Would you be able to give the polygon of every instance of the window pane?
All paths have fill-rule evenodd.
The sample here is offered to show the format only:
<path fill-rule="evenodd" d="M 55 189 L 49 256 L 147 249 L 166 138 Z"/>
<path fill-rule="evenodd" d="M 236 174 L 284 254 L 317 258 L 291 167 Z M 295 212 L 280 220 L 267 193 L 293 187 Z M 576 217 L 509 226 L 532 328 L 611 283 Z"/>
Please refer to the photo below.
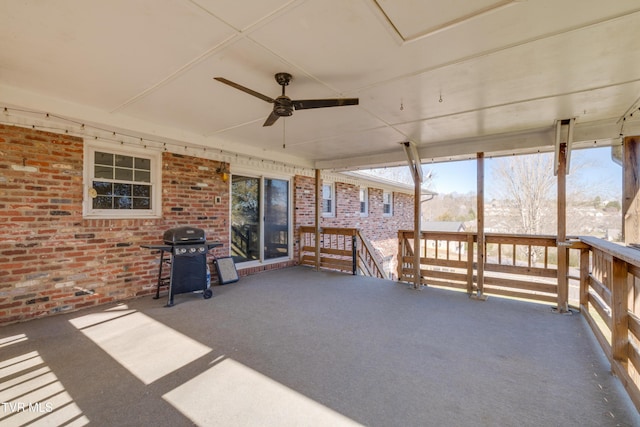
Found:
<path fill-rule="evenodd" d="M 136 169 L 150 171 L 151 169 L 151 163 L 150 159 L 139 158 L 135 158 L 135 167 Z"/>
<path fill-rule="evenodd" d="M 98 195 L 112 195 L 113 193 L 113 184 L 109 182 L 104 182 L 94 181 L 92 186 L 96 191 Z"/>
<path fill-rule="evenodd" d="M 113 209 L 113 198 L 108 196 L 99 196 L 95 198 L 94 197 L 92 205 L 93 209 Z"/>
<path fill-rule="evenodd" d="M 131 209 L 132 207 L 132 199 L 129 197 L 115 197 L 114 200 L 114 209 Z"/>
<path fill-rule="evenodd" d="M 113 169 L 112 167 L 102 166 L 98 166 L 96 165 L 94 169 L 94 178 L 111 179 L 113 179 Z"/>
<path fill-rule="evenodd" d="M 114 185 L 114 194 L 120 196 L 131 196 L 132 194 L 132 185 L 130 184 L 123 184 L 117 183 L 115 184 Z"/>
<path fill-rule="evenodd" d="M 134 198 L 133 201 L 133 209 L 150 209 L 151 207 L 151 199 L 149 198 Z"/>
<path fill-rule="evenodd" d="M 128 168 L 133 168 L 133 157 L 129 156 L 117 155 L 115 157 L 115 166 L 123 167 Z"/>
<path fill-rule="evenodd" d="M 133 185 L 133 195 L 137 197 L 141 197 L 148 198 L 151 196 L 151 186 L 147 185 Z"/>
<path fill-rule="evenodd" d="M 323 185 L 322 188 L 322 195 L 323 199 L 331 199 L 332 197 L 332 189 L 331 185 Z"/>
<path fill-rule="evenodd" d="M 331 213 L 332 211 L 332 201 L 330 200 L 324 199 L 322 202 L 322 212 L 327 213 Z"/>
<path fill-rule="evenodd" d="M 109 153 L 98 152 L 94 152 L 94 164 L 105 165 L 107 165 L 112 166 L 113 164 L 114 155 Z"/>
<path fill-rule="evenodd" d="M 289 196 L 288 181 L 273 179 L 265 179 L 264 187 L 265 197 L 264 204 L 265 220 L 264 229 L 265 227 L 264 237 L 265 241 L 264 246 L 265 250 L 264 255 L 264 259 L 269 259 L 286 256 L 288 255 L 289 219 Z"/>
<path fill-rule="evenodd" d="M 150 172 L 146 171 L 134 170 L 135 175 L 133 180 L 137 182 L 150 182 L 151 180 Z"/>
<path fill-rule="evenodd" d="M 129 169 L 115 168 L 115 179 L 120 180 L 132 181 L 133 179 L 133 170 Z"/>
<path fill-rule="evenodd" d="M 232 255 L 236 263 L 259 259 L 260 255 L 260 231 L 259 212 L 260 190 L 260 182 L 259 178 L 248 177 L 237 175 L 232 175 L 232 202 L 231 225 Z"/>

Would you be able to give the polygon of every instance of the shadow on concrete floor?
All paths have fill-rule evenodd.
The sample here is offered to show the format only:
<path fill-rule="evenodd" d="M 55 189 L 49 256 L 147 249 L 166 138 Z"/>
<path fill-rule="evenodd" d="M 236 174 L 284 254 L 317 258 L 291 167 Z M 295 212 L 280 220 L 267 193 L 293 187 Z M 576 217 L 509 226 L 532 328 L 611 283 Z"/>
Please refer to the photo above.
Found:
<path fill-rule="evenodd" d="M 44 425 L 96 425 L 213 426 L 264 425 L 473 426 L 531 426 L 564 425 L 597 426 L 640 425 L 640 418 L 617 379 L 610 374 L 608 364 L 580 314 L 555 315 L 549 306 L 490 297 L 486 302 L 472 301 L 463 293 L 430 288 L 414 292 L 406 284 L 295 267 L 242 278 L 239 282 L 213 288 L 214 297 L 207 300 L 194 293 L 175 296 L 175 307 L 165 308 L 166 299 L 143 298 L 0 328 L 0 425 L 25 425 L 36 419 Z"/>

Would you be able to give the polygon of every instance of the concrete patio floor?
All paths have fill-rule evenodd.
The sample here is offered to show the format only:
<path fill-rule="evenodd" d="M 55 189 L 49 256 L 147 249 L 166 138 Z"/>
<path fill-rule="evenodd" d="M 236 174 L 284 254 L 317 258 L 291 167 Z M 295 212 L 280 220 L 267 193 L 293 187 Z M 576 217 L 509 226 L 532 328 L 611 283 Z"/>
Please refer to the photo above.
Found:
<path fill-rule="evenodd" d="M 0 425 L 56 425 L 183 426 L 300 426 L 355 425 L 382 426 L 639 426 L 640 418 L 579 314 L 555 315 L 549 306 L 491 297 L 486 303 L 468 299 L 467 294 L 431 288 L 416 292 L 399 283 L 296 267 L 242 278 L 239 282 L 213 288 L 215 296 L 207 301 L 197 294 L 176 295 L 174 307 L 165 308 L 166 297 L 156 301 L 151 297 L 0 327 Z"/>

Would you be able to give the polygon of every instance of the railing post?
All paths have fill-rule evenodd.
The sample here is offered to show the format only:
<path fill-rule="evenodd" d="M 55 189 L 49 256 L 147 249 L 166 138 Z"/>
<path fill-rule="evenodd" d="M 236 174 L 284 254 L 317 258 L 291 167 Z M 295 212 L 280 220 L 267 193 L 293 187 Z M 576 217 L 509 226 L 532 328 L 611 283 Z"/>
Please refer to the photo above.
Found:
<path fill-rule="evenodd" d="M 588 308 L 589 287 L 590 261 L 590 250 L 587 248 L 582 248 L 580 251 L 580 302 L 579 302 L 581 310 L 587 310 Z"/>
<path fill-rule="evenodd" d="M 398 281 L 403 281 L 403 268 L 404 260 L 403 262 L 404 254 L 404 232 L 399 230 L 398 233 L 398 244 L 397 265 L 396 265 Z"/>
<path fill-rule="evenodd" d="M 353 275 L 357 275 L 358 262 L 357 247 L 357 239 L 356 234 L 352 235 L 352 273 Z"/>
<path fill-rule="evenodd" d="M 627 348 L 629 340 L 628 335 L 628 305 L 627 282 L 627 263 L 613 256 L 612 263 L 611 299 L 612 323 L 612 354 L 615 361 L 625 363 L 628 358 Z"/>
<path fill-rule="evenodd" d="M 477 290 L 475 295 L 471 295 L 472 298 L 480 300 L 485 300 L 488 298 L 484 294 L 484 270 L 486 258 L 486 250 L 484 224 L 484 153 L 479 152 L 477 156 L 477 235 Z"/>
<path fill-rule="evenodd" d="M 474 247 L 474 234 L 469 233 L 467 237 L 467 291 L 468 295 L 472 295 L 473 291 L 473 274 L 474 268 L 473 270 Z"/>
<path fill-rule="evenodd" d="M 321 171 L 317 168 L 315 171 L 315 240 L 315 255 L 316 271 L 320 271 L 321 257 L 320 237 L 321 231 L 320 225 L 321 215 L 322 191 L 321 180 Z"/>
<path fill-rule="evenodd" d="M 557 309 L 559 313 L 564 313 L 568 312 L 568 265 L 569 260 L 568 255 L 568 245 L 566 241 L 566 203 L 567 143 L 560 143 L 558 152 L 557 177 L 557 242 L 557 282 L 558 286 L 557 297 Z"/>

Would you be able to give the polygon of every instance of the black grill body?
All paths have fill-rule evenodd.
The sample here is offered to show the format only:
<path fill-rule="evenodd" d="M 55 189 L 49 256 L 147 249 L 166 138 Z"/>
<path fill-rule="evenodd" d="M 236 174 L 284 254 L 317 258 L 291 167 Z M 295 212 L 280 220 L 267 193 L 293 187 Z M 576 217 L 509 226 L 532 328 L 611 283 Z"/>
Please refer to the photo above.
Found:
<path fill-rule="evenodd" d="M 193 227 L 184 226 L 166 230 L 163 235 L 164 245 L 143 245 L 142 247 L 161 250 L 161 255 L 156 298 L 159 298 L 160 285 L 168 281 L 169 287 L 169 299 L 167 306 L 171 307 L 174 303 L 174 295 L 191 292 L 202 291 L 205 299 L 212 297 L 212 291 L 207 285 L 207 253 L 211 248 L 222 246 L 219 242 L 207 243 L 204 230 Z M 163 277 L 163 267 L 165 263 L 170 264 L 170 274 L 168 279 Z M 170 257 L 165 258 L 165 254 L 170 254 Z"/>
<path fill-rule="evenodd" d="M 172 253 L 170 291 L 170 298 L 169 305 L 173 305 L 173 295 L 202 290 L 207 291 L 206 274 L 206 268 L 207 248 L 205 244 L 180 244 L 172 246 Z"/>

